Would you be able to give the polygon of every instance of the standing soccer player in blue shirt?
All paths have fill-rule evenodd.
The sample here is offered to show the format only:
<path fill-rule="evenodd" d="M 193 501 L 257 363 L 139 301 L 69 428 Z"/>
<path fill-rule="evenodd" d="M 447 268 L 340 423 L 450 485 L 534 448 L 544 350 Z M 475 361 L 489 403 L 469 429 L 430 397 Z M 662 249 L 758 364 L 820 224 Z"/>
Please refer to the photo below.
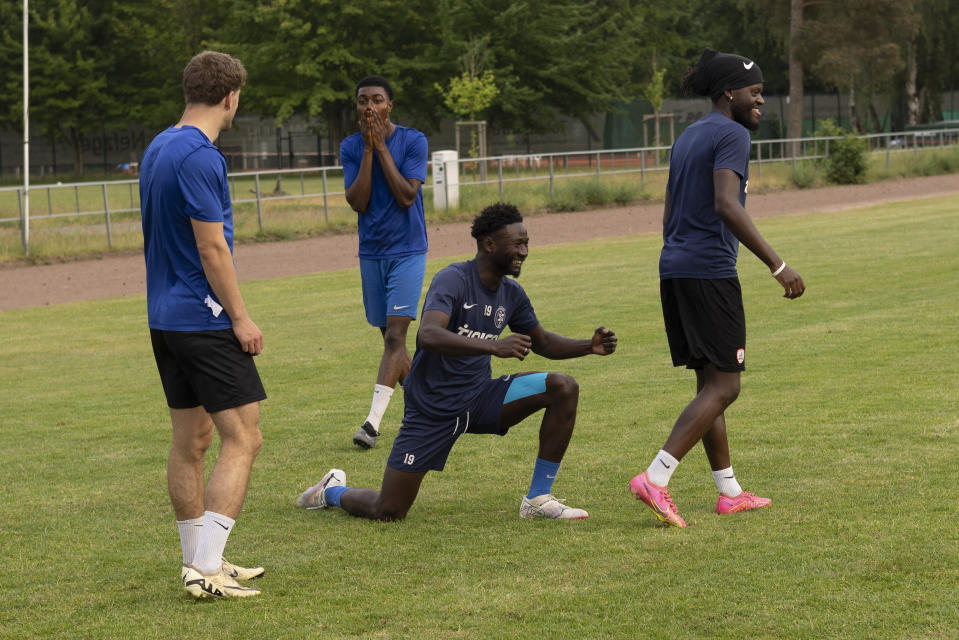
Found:
<path fill-rule="evenodd" d="M 578 401 L 578 383 L 567 374 L 535 372 L 491 378 L 491 357 L 524 359 L 531 351 L 548 359 L 565 359 L 593 354 L 607 355 L 616 351 L 616 334 L 600 326 L 589 340 L 573 340 L 543 329 L 524 290 L 515 280 L 528 254 L 529 238 L 518 209 L 502 202 L 484 209 L 471 226 L 478 249 L 474 260 L 450 265 L 436 274 L 427 293 L 412 366 L 404 384 L 405 410 L 403 423 L 389 457 L 380 490 L 347 488 L 344 472 L 335 468 L 297 498 L 297 506 L 313 509 L 336 505 L 356 516 L 387 521 L 403 519 L 416 498 L 423 477 L 431 470 L 442 471 L 453 444 L 464 433 L 505 435 L 510 428 L 537 411 L 545 409 L 539 432 L 539 448 L 529 492 L 522 498 L 518 515 L 524 518 L 582 519 L 588 516 L 585 510 L 568 507 L 551 495 L 552 485 L 573 432 Z M 513 333 L 501 339 L 500 334 L 508 326 Z"/>
<path fill-rule="evenodd" d="M 358 214 L 359 255 L 364 306 L 368 323 L 380 329 L 384 344 L 370 411 L 362 426 L 352 437 L 356 446 L 368 449 L 375 446 L 381 421 L 397 383 L 402 383 L 410 369 L 411 359 L 406 346 L 408 327 L 416 317 L 425 270 L 427 243 L 421 185 L 426 181 L 428 157 L 427 139 L 420 131 L 391 123 L 389 116 L 393 106 L 393 88 L 381 76 L 368 76 L 358 83 L 355 94 L 360 131 L 341 142 L 340 156 L 343 167 L 347 201 Z"/>
<path fill-rule="evenodd" d="M 660 259 L 661 297 L 668 342 L 674 366 L 684 366 L 696 372 L 697 394 L 677 420 L 667 440 L 646 471 L 632 478 L 629 489 L 651 509 L 658 519 L 673 526 L 686 527 L 666 487 L 681 458 L 701 439 L 719 492 L 715 509 L 721 515 L 768 506 L 772 501 L 742 490 L 732 470 L 723 412 L 739 396 L 741 372 L 745 369 L 745 318 L 736 265 L 740 241 L 766 264 L 789 300 L 800 297 L 806 288 L 800 275 L 785 264 L 757 230 L 745 208 L 751 131 L 759 128 L 763 76 L 756 62 L 737 55 L 707 50 L 682 81 L 685 88 L 713 100 L 713 110 L 683 132 L 672 148 L 664 212 L 664 244 Z"/>
<path fill-rule="evenodd" d="M 172 443 L 167 468 L 169 493 L 179 528 L 183 558 L 181 585 L 194 597 L 245 597 L 258 595 L 259 590 L 235 582 L 263 575 L 263 568 L 247 569 L 227 563 L 221 555 L 245 497 L 252 464 L 261 446 L 259 401 L 267 398 L 252 358 L 263 351 L 263 335 L 248 313 L 238 287 L 233 261 L 233 218 L 225 159 L 213 142 L 232 125 L 247 73 L 239 60 L 223 53 L 207 51 L 193 57 L 182 74 L 186 107 L 179 122 L 157 135 L 145 151 L 140 167 L 140 196 L 146 270 L 148 319 L 154 354 L 172 420 Z M 222 445 L 211 475 L 204 487 L 204 458 L 213 438 L 214 425 Z"/>

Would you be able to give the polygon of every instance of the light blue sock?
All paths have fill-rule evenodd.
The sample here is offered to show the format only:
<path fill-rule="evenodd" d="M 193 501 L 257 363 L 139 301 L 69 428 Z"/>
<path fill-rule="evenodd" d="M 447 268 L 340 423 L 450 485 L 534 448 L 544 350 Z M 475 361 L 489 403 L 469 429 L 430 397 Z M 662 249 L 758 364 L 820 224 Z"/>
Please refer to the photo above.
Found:
<path fill-rule="evenodd" d="M 530 489 L 527 498 L 533 498 L 540 495 L 549 494 L 554 481 L 558 472 L 560 466 L 560 462 L 550 462 L 537 457 L 534 468 Z"/>
<path fill-rule="evenodd" d="M 342 494 L 349 489 L 349 487 L 343 486 L 335 486 L 326 488 L 324 494 L 327 505 L 342 508 L 340 504 L 340 499 Z"/>

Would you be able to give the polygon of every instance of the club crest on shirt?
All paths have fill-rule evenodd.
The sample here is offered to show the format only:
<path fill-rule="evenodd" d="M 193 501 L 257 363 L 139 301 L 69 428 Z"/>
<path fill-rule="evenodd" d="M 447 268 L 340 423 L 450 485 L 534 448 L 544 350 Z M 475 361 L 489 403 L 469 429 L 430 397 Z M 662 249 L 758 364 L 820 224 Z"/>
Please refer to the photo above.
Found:
<path fill-rule="evenodd" d="M 504 326 L 506 317 L 506 312 L 505 307 L 499 306 L 496 311 L 494 319 L 494 323 L 497 329 L 500 329 Z"/>

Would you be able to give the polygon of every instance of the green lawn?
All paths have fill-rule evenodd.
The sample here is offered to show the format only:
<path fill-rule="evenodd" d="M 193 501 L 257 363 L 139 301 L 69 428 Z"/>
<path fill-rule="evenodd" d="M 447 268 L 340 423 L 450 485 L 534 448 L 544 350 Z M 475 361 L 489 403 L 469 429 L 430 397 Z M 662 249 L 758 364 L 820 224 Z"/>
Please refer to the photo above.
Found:
<path fill-rule="evenodd" d="M 353 486 L 377 486 L 402 410 L 402 391 L 394 396 L 377 449 L 360 453 L 349 440 L 367 411 L 379 351 L 377 333 L 364 324 L 356 271 L 343 271 L 243 284 L 248 305 L 267 338 L 258 364 L 270 397 L 263 405 L 264 448 L 255 466 L 247 503 L 227 548 L 231 561 L 268 567 L 253 601 L 194 602 L 178 587 L 180 548 L 164 483 L 170 424 L 150 351 L 143 296 L 1 312 L 0 448 L 0 554 L 7 570 L 0 586 L 0 638 L 251 638 L 952 638 L 959 627 L 959 509 L 957 504 L 959 433 L 959 303 L 954 284 L 959 208 L 956 198 L 937 198 L 852 211 L 758 220 L 759 228 L 809 286 L 803 299 L 787 302 L 763 265 L 745 250 L 740 264 L 749 328 L 748 363 L 739 400 L 727 411 L 734 466 L 744 487 L 775 500 L 767 510 L 721 518 L 712 512 L 716 492 L 701 447 L 689 454 L 669 485 L 688 529 L 665 529 L 627 490 L 628 479 L 645 468 L 693 391 L 692 374 L 670 367 L 658 301 L 656 234 L 531 249 L 522 280 L 546 328 L 581 338 L 603 323 L 621 338 L 617 354 L 554 363 L 538 358 L 494 362 L 494 371 L 559 369 L 577 377 L 581 392 L 577 430 L 553 492 L 592 514 L 585 522 L 520 521 L 517 510 L 533 469 L 538 419 L 519 424 L 506 438 L 469 436 L 458 442 L 445 472 L 429 474 L 406 522 L 385 524 L 354 519 L 339 510 L 306 512 L 292 507 L 295 496 L 332 466 L 343 468 Z M 428 276 L 450 261 L 430 261 Z"/>

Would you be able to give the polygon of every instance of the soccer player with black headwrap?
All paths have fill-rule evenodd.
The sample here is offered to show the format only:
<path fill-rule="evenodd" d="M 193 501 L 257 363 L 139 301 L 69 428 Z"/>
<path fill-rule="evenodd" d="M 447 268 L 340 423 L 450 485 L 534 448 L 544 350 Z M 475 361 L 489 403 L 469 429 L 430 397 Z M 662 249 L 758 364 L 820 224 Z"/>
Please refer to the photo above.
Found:
<path fill-rule="evenodd" d="M 631 479 L 629 490 L 650 507 L 659 520 L 678 527 L 686 527 L 666 487 L 679 462 L 701 439 L 719 492 L 715 509 L 721 515 L 768 506 L 772 501 L 742 490 L 731 467 L 724 411 L 739 396 L 741 371 L 745 370 L 745 318 L 736 264 L 740 242 L 761 259 L 784 290 L 787 300 L 801 297 L 806 287 L 800 275 L 786 264 L 758 232 L 744 206 L 747 192 L 750 131 L 758 129 L 763 104 L 763 76 L 757 62 L 740 56 L 706 49 L 699 61 L 682 80 L 686 91 L 712 98 L 712 111 L 681 133 L 672 148 L 664 212 L 663 248 L 660 259 L 661 298 L 668 342 L 674 366 L 685 366 L 696 371 L 697 393 L 678 418 L 666 442 L 645 471 Z"/>

